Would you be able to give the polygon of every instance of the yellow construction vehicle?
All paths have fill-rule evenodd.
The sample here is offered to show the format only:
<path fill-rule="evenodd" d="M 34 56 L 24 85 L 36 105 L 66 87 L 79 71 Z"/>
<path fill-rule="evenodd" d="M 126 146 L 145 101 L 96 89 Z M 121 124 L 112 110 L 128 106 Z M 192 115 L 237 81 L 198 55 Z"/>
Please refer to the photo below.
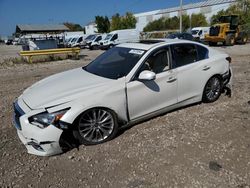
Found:
<path fill-rule="evenodd" d="M 239 16 L 237 15 L 228 15 L 226 16 L 221 16 L 219 20 L 220 23 L 214 25 L 210 27 L 209 34 L 205 35 L 205 41 L 207 41 L 210 46 L 218 45 L 217 44 L 218 42 L 222 42 L 224 44 L 222 45 L 230 46 L 234 45 L 236 43 L 240 44 L 244 44 L 247 42 L 248 38 L 248 36 L 246 32 L 242 30 L 242 28 L 239 24 Z"/>

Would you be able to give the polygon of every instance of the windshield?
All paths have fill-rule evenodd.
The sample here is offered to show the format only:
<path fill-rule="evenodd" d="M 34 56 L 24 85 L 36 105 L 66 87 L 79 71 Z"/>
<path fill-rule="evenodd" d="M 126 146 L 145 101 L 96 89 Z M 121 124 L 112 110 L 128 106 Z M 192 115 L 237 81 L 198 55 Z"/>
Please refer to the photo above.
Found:
<path fill-rule="evenodd" d="M 71 42 L 75 42 L 78 38 L 73 38 Z"/>
<path fill-rule="evenodd" d="M 230 23 L 231 21 L 231 16 L 221 16 L 220 19 L 219 19 L 221 23 Z"/>
<path fill-rule="evenodd" d="M 65 42 L 69 42 L 72 38 L 69 38 L 65 40 Z"/>
<path fill-rule="evenodd" d="M 94 40 L 96 36 L 97 35 L 90 35 L 84 40 Z"/>
<path fill-rule="evenodd" d="M 191 33 L 192 35 L 196 35 L 199 31 L 200 30 L 192 30 Z"/>
<path fill-rule="evenodd" d="M 110 40 L 112 38 L 113 34 L 108 34 L 104 40 Z"/>
<path fill-rule="evenodd" d="M 125 76 L 129 73 L 139 60 L 145 52 L 144 50 L 141 50 L 129 48 L 116 47 L 107 51 L 98 57 L 83 69 L 87 70 L 86 71 L 96 75 L 111 79 L 117 79 Z"/>

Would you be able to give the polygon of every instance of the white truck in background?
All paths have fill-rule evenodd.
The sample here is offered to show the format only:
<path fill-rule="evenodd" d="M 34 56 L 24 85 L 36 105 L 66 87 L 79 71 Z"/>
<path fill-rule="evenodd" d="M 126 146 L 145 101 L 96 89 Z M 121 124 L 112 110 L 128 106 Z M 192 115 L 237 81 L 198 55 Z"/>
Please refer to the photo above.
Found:
<path fill-rule="evenodd" d="M 84 47 L 89 48 L 91 50 L 99 49 L 99 42 L 105 38 L 106 38 L 107 35 L 105 34 L 91 34 L 93 35 L 89 35 L 85 40 L 85 44 Z"/>
<path fill-rule="evenodd" d="M 83 43 L 85 38 L 86 38 L 86 35 L 82 35 L 84 36 L 75 37 L 77 38 L 74 40 L 75 41 L 71 43 L 71 47 L 81 47 Z"/>
<path fill-rule="evenodd" d="M 68 47 L 79 47 L 81 46 L 81 42 L 85 39 L 87 35 L 83 33 L 85 32 L 81 31 L 77 31 L 75 32 L 66 32 L 64 33 L 65 45 Z"/>
<path fill-rule="evenodd" d="M 196 28 L 192 28 L 191 33 L 194 38 L 194 40 L 199 41 L 204 41 L 205 37 L 205 35 L 209 33 L 209 31 L 210 27 L 194 27 Z"/>
<path fill-rule="evenodd" d="M 137 42 L 139 41 L 140 33 L 138 30 L 134 29 L 125 29 L 123 30 L 116 30 L 109 33 L 103 41 L 102 39 L 99 43 L 100 46 L 98 47 L 101 49 L 107 49 L 111 48 L 116 45 L 123 43 L 130 42 Z"/>

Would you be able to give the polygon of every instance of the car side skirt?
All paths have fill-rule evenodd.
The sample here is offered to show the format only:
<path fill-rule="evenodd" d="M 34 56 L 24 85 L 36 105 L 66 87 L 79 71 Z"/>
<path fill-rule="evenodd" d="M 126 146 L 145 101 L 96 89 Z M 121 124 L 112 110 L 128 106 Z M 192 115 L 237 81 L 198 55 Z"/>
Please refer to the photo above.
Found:
<path fill-rule="evenodd" d="M 129 121 L 126 125 L 122 126 L 124 129 L 124 127 L 128 127 L 138 123 L 152 118 L 174 110 L 183 107 L 188 106 L 188 105 L 197 103 L 201 102 L 202 98 L 202 96 L 200 95 L 198 95 L 180 102 L 177 103 L 173 105 L 167 107 L 150 113 L 142 116 L 140 117 Z"/>

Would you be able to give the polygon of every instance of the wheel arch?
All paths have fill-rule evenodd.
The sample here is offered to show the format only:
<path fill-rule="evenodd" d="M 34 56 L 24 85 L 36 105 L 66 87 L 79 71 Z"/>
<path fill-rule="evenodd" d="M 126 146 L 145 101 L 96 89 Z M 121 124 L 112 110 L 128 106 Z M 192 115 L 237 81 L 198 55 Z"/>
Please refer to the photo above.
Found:
<path fill-rule="evenodd" d="M 77 114 L 72 123 L 73 127 L 75 125 L 81 116 L 83 114 L 90 110 L 95 109 L 102 109 L 112 112 L 112 113 L 115 117 L 117 121 L 118 124 L 119 122 L 119 117 L 115 110 L 111 108 L 103 106 L 95 106 L 93 107 L 87 108 L 83 110 L 79 113 Z"/>
<path fill-rule="evenodd" d="M 208 79 L 203 87 L 203 93 L 204 91 L 206 86 L 209 80 L 214 77 L 218 77 L 222 83 L 223 79 L 222 75 L 217 73 L 218 74 L 215 74 L 209 77 L 209 79 Z"/>
<path fill-rule="evenodd" d="M 202 101 L 204 101 L 204 95 L 206 86 L 208 82 L 211 78 L 215 77 L 219 78 L 219 79 L 222 85 L 223 81 L 223 78 L 221 74 L 217 73 L 218 74 L 215 74 L 209 77 L 209 79 L 208 79 L 203 87 L 202 96 Z"/>

